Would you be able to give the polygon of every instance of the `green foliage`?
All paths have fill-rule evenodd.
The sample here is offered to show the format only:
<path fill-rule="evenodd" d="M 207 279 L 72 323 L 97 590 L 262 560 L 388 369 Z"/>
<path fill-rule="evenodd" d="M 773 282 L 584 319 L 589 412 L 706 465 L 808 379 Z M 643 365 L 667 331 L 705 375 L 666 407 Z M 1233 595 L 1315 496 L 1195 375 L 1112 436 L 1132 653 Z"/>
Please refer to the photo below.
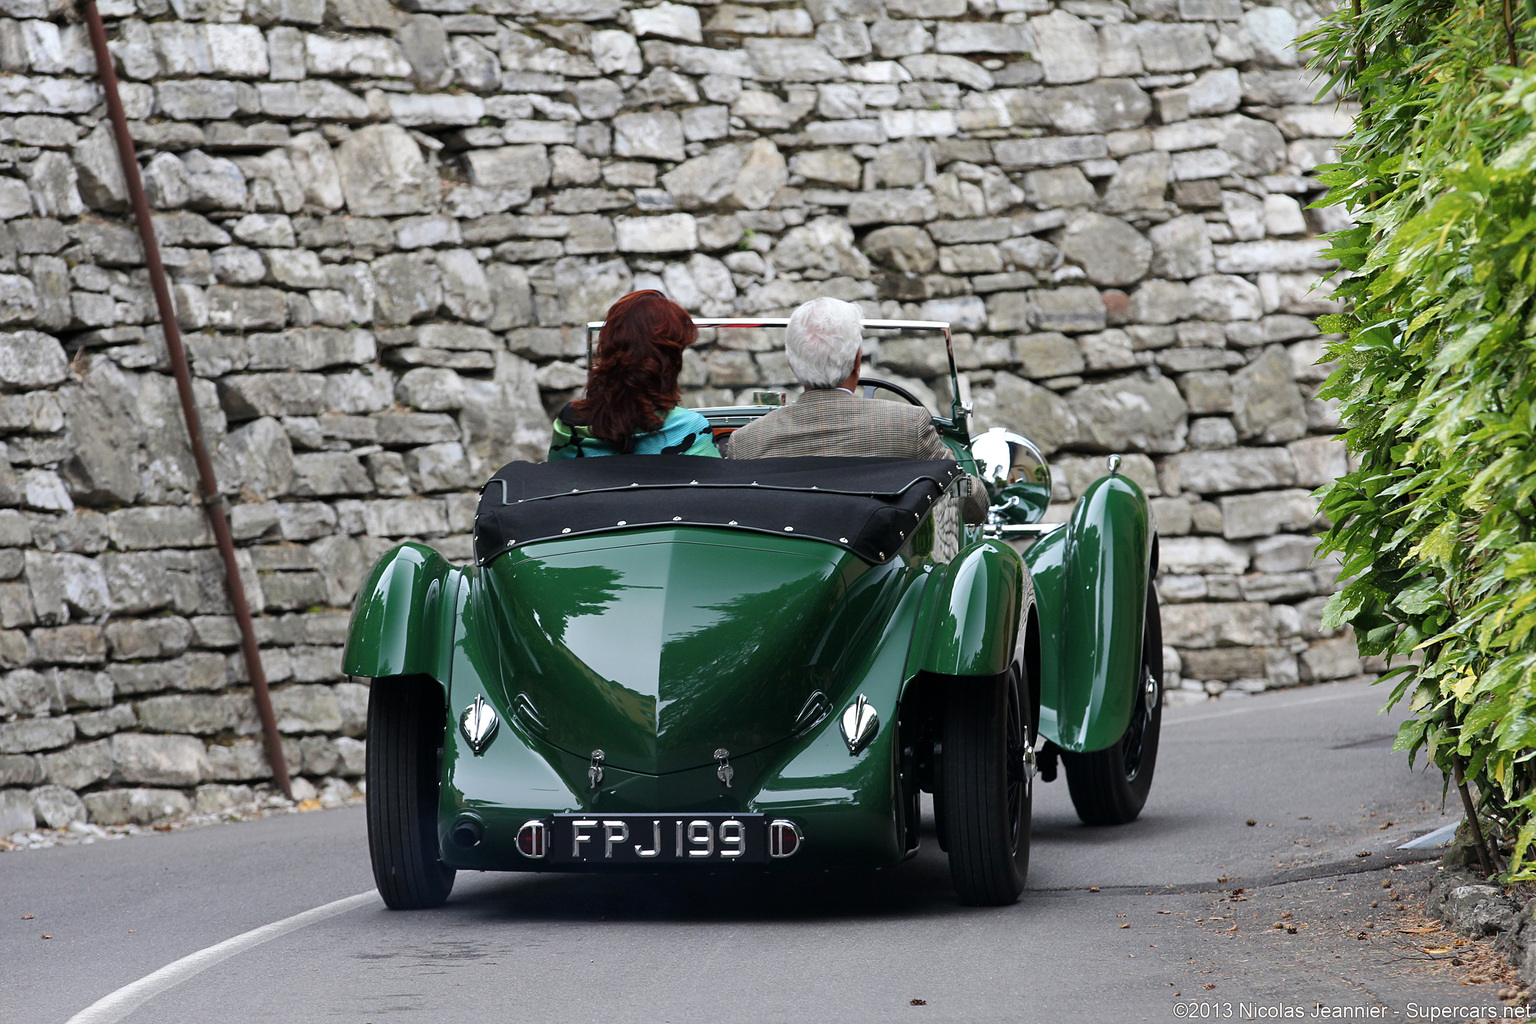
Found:
<path fill-rule="evenodd" d="M 1536 69 L 1530 57 L 1536 35 L 1527 0 L 1365 0 L 1335 13 L 1307 39 L 1330 86 L 1357 92 L 1364 106 L 1338 163 L 1320 169 L 1329 194 L 1319 205 L 1346 204 L 1357 224 L 1332 236 L 1332 254 L 1344 267 L 1338 292 L 1352 312 L 1319 319 L 1320 330 L 1345 335 L 1329 349 L 1338 366 L 1320 396 L 1337 400 L 1357 468 L 1323 491 L 1321 506 L 1332 522 L 1323 547 L 1341 553 L 1348 583 L 1329 605 L 1326 622 L 1353 626 L 1363 655 L 1388 655 L 1396 666 L 1392 703 L 1407 698 L 1415 715 L 1400 729 L 1397 748 L 1426 755 L 1450 777 L 1458 759 L 1479 792 L 1482 812 L 1514 848 L 1511 873 L 1536 879 L 1536 451 Z"/>

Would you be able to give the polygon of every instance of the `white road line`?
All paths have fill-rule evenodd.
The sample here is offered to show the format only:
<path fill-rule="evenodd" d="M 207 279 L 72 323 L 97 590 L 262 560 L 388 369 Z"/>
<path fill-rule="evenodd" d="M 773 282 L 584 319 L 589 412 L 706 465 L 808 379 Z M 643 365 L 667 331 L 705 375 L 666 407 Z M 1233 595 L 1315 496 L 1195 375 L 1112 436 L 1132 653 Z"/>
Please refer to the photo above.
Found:
<path fill-rule="evenodd" d="M 1165 718 L 1162 724 L 1164 728 L 1176 725 L 1205 722 L 1209 720 L 1264 710 L 1286 709 L 1347 699 L 1359 696 L 1359 691 L 1350 690 L 1342 692 L 1279 704 L 1260 699 L 1242 707 L 1195 716 L 1172 719 Z"/>
<path fill-rule="evenodd" d="M 151 998 L 189 979 L 199 973 L 249 949 L 300 929 L 379 900 L 377 892 L 369 891 L 334 901 L 246 932 L 183 957 L 138 980 L 116 990 L 70 1018 L 67 1024 L 115 1024 Z"/>

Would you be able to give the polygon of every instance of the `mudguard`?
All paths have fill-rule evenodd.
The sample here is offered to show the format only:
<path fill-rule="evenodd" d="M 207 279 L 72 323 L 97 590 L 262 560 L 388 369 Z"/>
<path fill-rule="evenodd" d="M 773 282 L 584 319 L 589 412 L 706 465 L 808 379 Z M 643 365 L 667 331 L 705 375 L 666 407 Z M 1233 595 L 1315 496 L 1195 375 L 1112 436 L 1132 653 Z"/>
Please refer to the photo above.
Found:
<path fill-rule="evenodd" d="M 1140 693 L 1137 679 L 1154 540 L 1148 499 L 1136 483 L 1125 476 L 1109 475 L 1093 483 L 1080 498 L 1066 527 L 1052 532 L 1035 542 L 1023 555 L 1036 590 L 1041 646 L 1041 734 L 1066 751 L 1085 752 L 1107 748 L 1119 740 L 1129 725 L 1131 711 Z"/>
<path fill-rule="evenodd" d="M 405 543 L 382 555 L 359 590 L 344 656 L 343 671 L 350 675 L 371 678 L 405 675 L 428 675 L 446 686 L 450 675 L 456 596 L 462 571 L 451 567 L 436 551 L 419 543 Z"/>
<path fill-rule="evenodd" d="M 920 613 L 909 666 L 909 675 L 921 671 L 948 676 L 994 676 L 1006 671 L 1015 652 L 1027 581 L 1019 555 L 1005 543 L 990 538 L 968 546 L 948 563 L 934 566 Z"/>

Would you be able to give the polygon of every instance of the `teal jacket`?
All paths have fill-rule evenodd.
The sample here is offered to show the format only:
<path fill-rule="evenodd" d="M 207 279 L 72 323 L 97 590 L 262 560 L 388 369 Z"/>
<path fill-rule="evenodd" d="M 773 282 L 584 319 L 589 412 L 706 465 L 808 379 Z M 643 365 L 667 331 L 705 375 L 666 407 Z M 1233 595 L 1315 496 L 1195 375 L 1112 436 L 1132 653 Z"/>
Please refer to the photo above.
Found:
<path fill-rule="evenodd" d="M 592 436 L 583 418 L 568 403 L 554 420 L 548 461 L 566 458 L 623 454 L 680 454 L 720 458 L 707 420 L 697 412 L 678 406 L 672 407 L 659 430 L 634 435 L 626 452 L 606 441 Z"/>

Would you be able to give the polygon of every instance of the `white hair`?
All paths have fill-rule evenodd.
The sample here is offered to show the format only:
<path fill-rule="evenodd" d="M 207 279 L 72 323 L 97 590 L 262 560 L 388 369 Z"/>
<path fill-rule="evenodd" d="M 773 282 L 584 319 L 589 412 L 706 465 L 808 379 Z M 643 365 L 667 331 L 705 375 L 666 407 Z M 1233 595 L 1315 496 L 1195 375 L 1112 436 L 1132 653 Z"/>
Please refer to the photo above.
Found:
<path fill-rule="evenodd" d="M 790 317 L 785 334 L 786 352 L 791 369 L 806 389 L 830 389 L 839 386 L 854 369 L 862 339 L 862 311 L 856 304 L 830 297 L 818 297 L 799 306 Z"/>

